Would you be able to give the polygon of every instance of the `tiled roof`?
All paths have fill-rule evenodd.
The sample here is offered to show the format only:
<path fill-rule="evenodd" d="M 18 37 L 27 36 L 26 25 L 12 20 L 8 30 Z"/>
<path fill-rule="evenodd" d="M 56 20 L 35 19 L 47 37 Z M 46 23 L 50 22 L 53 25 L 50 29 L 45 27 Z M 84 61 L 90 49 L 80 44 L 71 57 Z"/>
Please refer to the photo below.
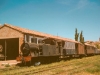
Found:
<path fill-rule="evenodd" d="M 71 39 L 65 38 L 58 36 L 51 35 L 49 34 L 36 31 L 23 28 L 19 27 L 9 24 L 5 24 L 1 27 L 6 26 L 12 28 L 23 33 L 29 34 L 36 35 L 43 37 L 56 39 L 67 41 L 69 41 L 78 43 L 80 43 L 76 41 Z"/>

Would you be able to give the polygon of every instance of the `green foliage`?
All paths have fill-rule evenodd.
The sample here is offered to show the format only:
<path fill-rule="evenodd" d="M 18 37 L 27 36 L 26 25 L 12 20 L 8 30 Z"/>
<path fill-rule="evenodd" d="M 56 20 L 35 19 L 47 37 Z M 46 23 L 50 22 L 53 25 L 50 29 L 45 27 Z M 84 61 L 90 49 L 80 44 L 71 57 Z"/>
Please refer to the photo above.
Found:
<path fill-rule="evenodd" d="M 77 31 L 77 27 L 75 30 L 75 41 L 78 41 L 79 33 Z"/>
<path fill-rule="evenodd" d="M 80 37 L 80 42 L 82 42 L 83 32 L 81 30 Z"/>
<path fill-rule="evenodd" d="M 75 41 L 78 41 L 78 37 L 80 42 L 84 44 L 84 41 L 83 32 L 82 30 L 79 37 L 79 35 L 77 28 L 75 30 Z"/>
<path fill-rule="evenodd" d="M 86 71 L 90 73 L 95 73 L 100 72 L 100 64 L 97 62 L 92 64 L 95 65 L 91 68 L 87 68 Z"/>
<path fill-rule="evenodd" d="M 80 36 L 80 42 L 84 44 L 84 42 L 83 31 L 81 31 Z"/>
<path fill-rule="evenodd" d="M 99 44 L 95 44 L 95 45 L 99 50 L 100 48 Z"/>

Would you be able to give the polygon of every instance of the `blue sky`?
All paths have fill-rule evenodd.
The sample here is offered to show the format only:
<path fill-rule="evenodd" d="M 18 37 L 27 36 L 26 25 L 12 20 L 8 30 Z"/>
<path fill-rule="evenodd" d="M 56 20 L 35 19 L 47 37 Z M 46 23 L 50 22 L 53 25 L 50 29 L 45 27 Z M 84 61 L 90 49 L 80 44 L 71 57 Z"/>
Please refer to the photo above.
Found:
<path fill-rule="evenodd" d="M 51 34 L 60 36 L 72 39 L 74 39 L 75 29 L 76 28 L 77 28 L 79 33 L 80 33 L 82 29 L 83 33 L 83 35 L 86 41 L 87 40 L 98 41 L 100 36 L 100 0 L 0 0 L 0 24 L 2 24 L 6 23 L 14 25 L 25 28 L 42 32 Z"/>

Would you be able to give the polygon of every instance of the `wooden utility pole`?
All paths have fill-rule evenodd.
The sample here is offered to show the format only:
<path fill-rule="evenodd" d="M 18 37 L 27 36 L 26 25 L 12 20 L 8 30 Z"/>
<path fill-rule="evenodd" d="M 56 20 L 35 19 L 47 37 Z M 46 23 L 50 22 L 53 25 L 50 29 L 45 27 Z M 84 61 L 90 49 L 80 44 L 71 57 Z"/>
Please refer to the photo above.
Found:
<path fill-rule="evenodd" d="M 5 62 L 6 60 L 6 48 L 7 44 L 6 43 L 6 39 L 5 42 Z"/>

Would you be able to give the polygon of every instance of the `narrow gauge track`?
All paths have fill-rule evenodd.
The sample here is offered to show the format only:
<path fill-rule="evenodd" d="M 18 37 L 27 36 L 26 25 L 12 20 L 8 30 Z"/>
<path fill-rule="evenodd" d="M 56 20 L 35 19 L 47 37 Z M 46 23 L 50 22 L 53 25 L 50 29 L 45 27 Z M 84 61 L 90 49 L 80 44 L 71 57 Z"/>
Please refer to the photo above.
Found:
<path fill-rule="evenodd" d="M 49 71 L 59 68 L 67 67 L 67 70 L 62 71 L 58 73 L 50 74 L 51 75 L 59 75 L 57 74 L 61 75 L 61 74 L 66 72 L 66 71 L 70 72 L 71 70 L 78 71 L 75 69 L 79 68 L 84 69 L 81 67 L 85 67 L 85 66 L 79 65 L 79 66 L 74 68 L 70 68 L 71 65 L 74 65 L 74 63 L 68 64 L 67 65 L 65 60 L 64 63 L 66 64 L 62 64 L 60 63 L 59 65 L 59 63 L 56 65 L 51 65 L 47 66 L 49 65 L 44 65 L 44 67 L 39 67 L 41 68 L 37 67 L 32 67 L 32 65 L 30 69 L 30 67 L 26 67 L 26 70 L 25 67 L 18 67 L 5 69 L 1 69 L 0 72 L 8 71 L 10 71 L 6 73 L 6 75 L 24 75 L 22 74 L 27 75 L 32 75 L 30 74 L 35 75 L 39 73 L 45 72 L 51 70 Z M 14 71 L 17 70 L 16 72 L 12 73 L 11 71 Z M 22 70 L 25 69 L 25 71 Z M 85 65 L 87 66 L 89 65 Z"/>
<path fill-rule="evenodd" d="M 6 75 L 15 75 L 22 74 L 27 75 L 32 74 L 43 73 L 41 72 L 46 71 L 54 69 L 63 67 L 67 66 L 71 66 L 68 64 L 64 64 L 66 65 L 58 64 L 60 65 L 48 66 L 36 69 L 32 68 L 34 69 L 29 69 L 26 71 L 20 71 L 20 69 L 24 69 L 22 68 L 17 68 L 9 69 L 10 70 L 6 69 L 8 70 L 2 70 L 5 71 L 10 71 L 17 70 L 18 69 L 19 71 L 16 72 L 11 74 L 10 72 L 6 73 Z M 29 68 L 28 66 L 27 68 Z"/>
<path fill-rule="evenodd" d="M 51 67 L 39 68 L 39 69 L 36 69 L 34 70 L 34 69 L 32 69 L 27 71 L 24 71 L 22 72 L 21 71 L 17 73 L 13 73 L 13 74 L 6 74 L 6 75 L 22 75 L 23 74 L 23 75 L 37 75 L 38 73 L 41 74 L 42 72 L 46 72 L 50 70 L 55 70 L 56 69 L 67 67 L 68 69 L 58 73 L 50 74 L 50 75 L 58 75 L 59 74 L 59 75 L 66 72 L 67 71 L 69 72 L 69 71 L 76 70 L 77 68 L 85 69 L 81 67 L 85 67 L 85 66 L 81 66 L 81 65 L 74 68 L 70 68 L 70 65 L 73 65 L 73 64 L 70 64 L 70 65 L 66 64 L 65 65 L 60 64 L 60 65 L 50 66 Z M 88 66 L 86 65 L 86 66 Z"/>
<path fill-rule="evenodd" d="M 70 68 L 70 65 L 57 65 L 55 66 L 54 66 L 46 68 L 40 70 L 32 71 L 28 71 L 21 74 L 28 75 L 39 75 L 43 73 L 44 72 L 46 73 L 47 72 L 50 70 L 53 70 L 61 68 L 67 67 L 67 69 L 60 72 L 57 72 L 53 74 L 49 74 L 52 75 L 58 75 L 59 74 L 60 75 L 64 73 L 66 73 L 67 70 L 68 75 L 73 69 L 73 72 L 77 72 L 77 68 L 80 68 L 80 71 L 91 66 L 84 65 L 86 66 L 80 65 L 79 66 L 72 68 Z M 15 73 L 15 75 L 16 75 L 16 74 Z M 44 75 L 45 74 L 43 74 L 43 75 Z"/>
<path fill-rule="evenodd" d="M 66 66 L 69 66 L 67 65 L 63 65 L 59 64 L 61 65 L 52 66 L 43 68 L 35 69 L 36 70 L 33 69 L 26 71 L 16 73 L 12 74 L 5 74 L 8 75 L 16 75 L 20 74 L 27 75 L 33 74 L 42 73 L 42 72 L 54 69 L 59 68 Z"/>
<path fill-rule="evenodd" d="M 66 75 L 64 74 L 72 75 L 86 69 L 87 68 L 91 68 L 93 66 L 84 65 L 86 66 L 79 66 L 72 68 L 70 68 L 64 71 L 52 74 L 50 75 Z M 81 69 L 78 69 L 79 68 Z"/>
<path fill-rule="evenodd" d="M 11 68 L 0 69 L 0 72 L 4 72 L 4 71 L 13 71 L 13 70 L 20 70 L 20 69 L 24 69 L 25 68 L 23 65 L 22 67 L 14 67 L 14 68 L 11 67 Z M 52 66 L 51 67 L 56 67 L 56 66 L 59 66 L 62 65 L 61 63 L 60 65 Z M 67 60 L 63 61 L 66 62 Z M 26 67 L 26 68 L 29 68 L 29 67 Z M 18 74 L 18 73 L 15 73 L 15 74 Z M 23 71 L 22 73 L 24 73 Z M 8 73 L 7 75 L 9 75 Z M 72 58 L 73 59 L 73 58 Z M 69 59 L 68 60 L 69 60 Z M 44 64 L 45 65 L 45 64 Z M 68 65 L 68 64 L 67 64 Z M 64 65 L 65 66 L 65 65 Z M 41 69 L 41 68 L 40 68 Z M 33 71 L 34 71 L 34 70 Z M 27 71 L 26 71 L 27 72 Z"/>

